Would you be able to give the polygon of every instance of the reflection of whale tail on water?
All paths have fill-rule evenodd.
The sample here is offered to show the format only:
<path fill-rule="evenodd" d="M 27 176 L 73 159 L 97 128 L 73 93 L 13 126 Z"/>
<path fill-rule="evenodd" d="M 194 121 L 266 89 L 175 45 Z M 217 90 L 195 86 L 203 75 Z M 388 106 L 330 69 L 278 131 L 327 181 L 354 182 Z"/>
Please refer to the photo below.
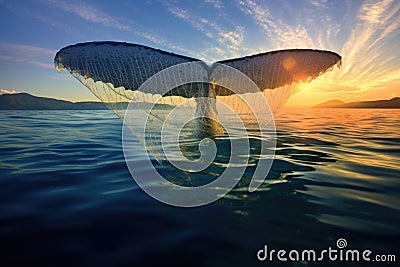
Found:
<path fill-rule="evenodd" d="M 213 128 L 212 132 L 218 134 L 222 131 L 219 127 L 216 106 L 212 99 L 220 100 L 228 106 L 238 114 L 247 114 L 252 109 L 241 103 L 241 98 L 237 95 L 249 93 L 245 85 L 239 92 L 233 92 L 229 89 L 218 85 L 218 79 L 235 79 L 235 77 L 221 77 L 213 76 L 213 71 L 216 64 L 209 66 L 200 60 L 163 51 L 140 45 L 116 42 L 91 42 L 68 46 L 60 50 L 55 57 L 56 69 L 60 71 L 65 68 L 76 78 L 87 87 L 102 101 L 122 119 L 125 113 L 127 102 L 132 101 L 174 105 L 178 105 L 190 98 L 202 98 L 201 102 L 196 100 L 196 114 L 205 117 L 199 121 L 200 128 Z M 341 57 L 334 52 L 305 49 L 293 49 L 269 52 L 246 57 L 215 62 L 238 70 L 248 76 L 263 94 L 268 102 L 273 113 L 284 104 L 292 92 L 291 87 L 292 83 L 308 82 L 341 63 Z M 209 84 L 199 83 L 183 84 L 174 88 L 160 97 L 160 88 L 164 84 L 158 84 L 141 91 L 141 85 L 155 74 L 165 69 L 179 64 L 197 61 L 203 69 Z M 159 111 L 155 116 L 163 120 L 166 112 Z M 171 79 L 180 79 L 179 74 Z"/>

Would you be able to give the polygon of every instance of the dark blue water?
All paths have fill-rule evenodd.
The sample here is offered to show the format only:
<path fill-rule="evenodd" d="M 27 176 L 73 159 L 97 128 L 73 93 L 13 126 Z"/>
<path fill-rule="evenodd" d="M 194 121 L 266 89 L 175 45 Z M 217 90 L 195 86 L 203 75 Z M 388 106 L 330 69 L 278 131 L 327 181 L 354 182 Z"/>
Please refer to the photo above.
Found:
<path fill-rule="evenodd" d="M 274 265 L 303 266 L 319 266 L 322 262 L 259 262 L 255 253 L 265 245 L 272 249 L 325 249 L 330 246 L 336 248 L 336 239 L 345 238 L 350 249 L 371 249 L 374 254 L 395 254 L 399 262 L 400 218 L 400 110 L 286 110 L 277 118 L 278 140 L 277 155 L 270 174 L 260 190 L 249 194 L 241 184 L 224 198 L 207 206 L 196 208 L 179 208 L 168 206 L 152 199 L 135 184 L 126 166 L 121 145 L 121 121 L 109 111 L 3 111 L 0 115 L 0 265 L 80 266 L 99 265 L 157 266 L 268 266 Z M 328 266 L 351 265 L 355 262 L 338 262 L 327 261 Z M 138 160 L 145 156 L 138 154 Z M 161 172 L 166 170 L 159 166 Z"/>

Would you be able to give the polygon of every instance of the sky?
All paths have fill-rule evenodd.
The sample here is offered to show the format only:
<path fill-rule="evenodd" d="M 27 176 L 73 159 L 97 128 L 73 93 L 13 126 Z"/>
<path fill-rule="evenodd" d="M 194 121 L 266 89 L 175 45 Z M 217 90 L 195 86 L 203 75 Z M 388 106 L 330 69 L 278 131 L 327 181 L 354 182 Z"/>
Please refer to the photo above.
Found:
<path fill-rule="evenodd" d="M 209 63 L 216 61 L 280 49 L 309 48 L 334 51 L 342 56 L 342 67 L 327 73 L 305 86 L 288 101 L 287 106 L 309 106 L 333 99 L 338 99 L 346 102 L 382 99 L 389 99 L 400 95 L 400 0 L 371 1 L 284 0 L 278 1 L 236 0 L 230 1 L 214 0 L 196 1 L 112 1 L 100 0 L 96 1 L 26 0 L 8 1 L 0 0 L 0 92 L 26 92 L 31 94 L 73 101 L 97 100 L 90 92 L 66 71 L 59 73 L 55 70 L 53 60 L 56 52 L 67 45 L 91 41 L 120 41 L 145 45 L 171 52 L 198 58 Z"/>

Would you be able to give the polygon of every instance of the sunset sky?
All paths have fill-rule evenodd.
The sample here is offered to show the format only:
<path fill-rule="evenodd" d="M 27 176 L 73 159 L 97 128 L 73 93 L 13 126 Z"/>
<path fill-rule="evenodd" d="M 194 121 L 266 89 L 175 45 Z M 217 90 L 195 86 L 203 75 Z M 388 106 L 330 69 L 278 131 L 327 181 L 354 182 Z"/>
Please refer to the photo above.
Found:
<path fill-rule="evenodd" d="M 303 88 L 288 101 L 287 106 L 310 106 L 327 100 L 338 99 L 348 102 L 364 100 L 387 99 L 400 95 L 400 1 L 329 1 L 325 0 L 259 1 L 252 0 L 226 1 L 213 0 L 199 1 L 78 1 L 72 0 L 0 1 L 0 89 L 70 100 L 74 101 L 97 100 L 90 92 L 67 72 L 57 73 L 53 63 L 55 53 L 65 46 L 81 42 L 109 40 L 136 43 L 202 59 L 209 63 L 220 60 L 274 50 L 292 48 L 308 48 L 330 50 L 339 53 L 343 59 L 342 67 L 324 75 Z"/>

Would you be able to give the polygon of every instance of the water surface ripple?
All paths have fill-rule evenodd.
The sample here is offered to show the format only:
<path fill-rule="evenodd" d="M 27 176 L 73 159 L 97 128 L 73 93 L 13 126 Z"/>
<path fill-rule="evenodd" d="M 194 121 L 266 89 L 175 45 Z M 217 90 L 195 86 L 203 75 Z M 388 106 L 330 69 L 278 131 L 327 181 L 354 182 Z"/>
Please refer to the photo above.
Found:
<path fill-rule="evenodd" d="M 398 254 L 398 241 L 400 237 L 400 165 L 400 110 L 298 109 L 282 111 L 277 118 L 278 146 L 272 169 L 266 181 L 256 193 L 247 193 L 247 186 L 257 159 L 251 158 L 245 176 L 233 191 L 224 198 L 205 207 L 189 209 L 171 207 L 160 203 L 147 196 L 133 181 L 126 166 L 121 147 L 121 122 L 109 111 L 4 111 L 0 114 L 0 220 L 1 262 L 9 264 L 24 264 L 48 266 L 113 264 L 139 266 L 259 266 L 255 254 L 265 244 L 272 248 L 298 249 L 334 247 L 337 238 L 345 238 L 351 248 L 369 249 L 382 253 Z M 158 171 L 171 175 L 172 180 L 193 183 L 204 182 L 216 175 L 227 161 L 223 156 L 217 159 L 218 163 L 194 179 L 184 174 L 173 174 L 167 165 L 157 165 Z M 229 146 L 229 140 L 219 140 L 219 147 Z M 257 140 L 251 140 L 253 148 L 257 149 Z M 143 160 L 145 155 L 137 154 L 137 161 Z M 327 262 L 334 266 L 347 263 Z M 311 262 L 307 265 L 318 266 Z"/>

